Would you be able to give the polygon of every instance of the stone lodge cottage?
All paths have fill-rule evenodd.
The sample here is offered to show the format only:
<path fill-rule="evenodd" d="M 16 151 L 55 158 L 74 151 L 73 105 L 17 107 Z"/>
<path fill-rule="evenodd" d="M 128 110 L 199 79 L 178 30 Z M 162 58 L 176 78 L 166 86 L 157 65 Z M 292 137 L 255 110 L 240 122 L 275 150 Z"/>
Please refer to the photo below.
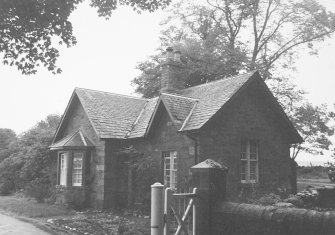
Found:
<path fill-rule="evenodd" d="M 234 198 L 245 188 L 252 187 L 269 188 L 275 185 L 290 188 L 290 144 L 302 142 L 302 139 L 257 71 L 243 74 L 184 89 L 180 78 L 183 74 L 184 65 L 180 60 L 180 52 L 168 48 L 166 58 L 162 65 L 161 91 L 158 97 L 147 99 L 79 88 L 74 90 L 50 148 L 57 154 L 58 170 L 57 180 L 58 200 L 81 204 L 97 208 L 131 205 L 134 199 L 134 174 L 126 163 L 128 156 L 120 150 L 130 146 L 142 157 L 151 157 L 159 166 L 161 182 L 166 186 L 174 188 L 182 187 L 189 177 L 189 168 L 197 163 L 209 158 L 221 163 L 229 168 L 227 179 L 227 193 L 230 198 Z"/>

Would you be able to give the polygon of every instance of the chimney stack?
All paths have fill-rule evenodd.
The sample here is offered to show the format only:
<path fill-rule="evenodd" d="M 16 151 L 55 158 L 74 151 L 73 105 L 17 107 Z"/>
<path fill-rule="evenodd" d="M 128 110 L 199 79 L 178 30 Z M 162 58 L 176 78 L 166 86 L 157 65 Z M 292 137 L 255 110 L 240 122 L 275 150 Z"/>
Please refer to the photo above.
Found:
<path fill-rule="evenodd" d="M 180 50 L 176 50 L 174 51 L 173 47 L 167 47 L 166 50 L 166 55 L 162 62 L 161 67 L 161 87 L 160 92 L 169 93 L 178 93 L 178 91 L 184 88 L 184 83 L 185 69 L 185 65 L 182 63 L 181 58 L 181 54 Z"/>

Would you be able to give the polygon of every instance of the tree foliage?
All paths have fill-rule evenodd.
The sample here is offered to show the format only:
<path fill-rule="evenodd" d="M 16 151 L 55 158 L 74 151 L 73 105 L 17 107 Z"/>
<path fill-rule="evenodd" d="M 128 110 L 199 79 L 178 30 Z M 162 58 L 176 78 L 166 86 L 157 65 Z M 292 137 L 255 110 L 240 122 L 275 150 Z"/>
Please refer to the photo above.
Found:
<path fill-rule="evenodd" d="M 323 150 L 329 150 L 329 146 L 332 144 L 329 138 L 331 136 L 334 134 L 334 127 L 330 126 L 329 123 L 331 119 L 330 114 L 325 105 L 315 106 L 309 103 L 305 103 L 300 106 L 295 108 L 294 115 L 291 119 L 298 130 L 304 141 L 304 143 L 300 144 L 296 144 L 292 146 L 292 151 L 291 158 L 295 159 L 300 152 L 302 151 L 313 154 L 323 154 Z"/>
<path fill-rule="evenodd" d="M 39 122 L 32 128 L 21 135 L 15 140 L 12 143 L 11 155 L 1 162 L 0 163 L 0 194 L 5 194 L 19 189 L 23 189 L 33 183 L 39 181 L 48 182 L 48 186 L 50 187 L 55 179 L 55 167 L 51 164 L 55 161 L 49 153 L 48 147 L 51 143 L 58 124 L 60 120 L 60 116 L 56 115 L 49 115 L 46 119 Z"/>
<path fill-rule="evenodd" d="M 315 0 L 301 0 L 297 1 L 281 0 L 254 0 L 222 1 L 208 0 L 200 4 L 184 1 L 173 6 L 170 11 L 170 15 L 162 24 L 161 43 L 164 48 L 170 44 L 182 51 L 182 61 L 187 64 L 187 75 L 184 82 L 185 87 L 193 86 L 251 70 L 258 69 L 276 97 L 303 137 L 306 143 L 293 146 L 292 158 L 296 158 L 301 151 L 317 154 L 328 148 L 330 144 L 329 136 L 332 135 L 333 130 L 329 125 L 328 113 L 325 106 L 313 106 L 304 99 L 305 92 L 297 87 L 290 77 L 290 73 L 294 69 L 294 59 L 299 55 L 298 51 L 302 49 L 308 49 L 311 54 L 317 53 L 318 43 L 331 36 L 335 29 L 335 15 L 328 11 Z M 132 81 L 136 87 L 136 91 L 146 97 L 156 96 L 160 87 L 160 74 L 159 64 L 164 52 L 159 49 L 157 54 L 142 62 L 137 67 L 142 73 Z"/>
<path fill-rule="evenodd" d="M 1 128 L 0 131 L 0 162 L 8 157 L 9 157 L 12 152 L 13 144 L 17 139 L 16 133 L 13 130 L 5 128 Z"/>
<path fill-rule="evenodd" d="M 298 55 L 298 49 L 307 48 L 312 54 L 317 53 L 317 43 L 332 35 L 335 29 L 335 15 L 328 11 L 315 0 L 301 0 L 297 1 L 281 0 L 256 0 L 222 1 L 208 0 L 200 4 L 184 1 L 173 6 L 170 11 L 170 15 L 162 24 L 161 42 L 163 47 L 173 44 L 182 51 L 183 59 L 187 64 L 188 74 L 185 78 L 185 86 L 191 86 L 212 81 L 227 76 L 234 75 L 242 71 L 258 69 L 265 79 L 283 79 L 282 70 L 294 69 L 294 60 Z M 139 64 L 137 68 L 141 71 L 140 75 L 133 80 L 137 92 L 143 94 L 144 97 L 150 97 L 158 93 L 159 83 L 153 80 L 160 77 L 159 68 L 159 58 L 163 56 L 160 50 L 156 55 L 152 56 L 146 61 Z"/>
<path fill-rule="evenodd" d="M 55 44 L 65 44 L 68 48 L 76 43 L 76 39 L 73 33 L 73 28 L 69 18 L 70 15 L 83 0 L 0 0 L 0 50 L 3 64 L 17 67 L 23 74 L 36 74 L 38 66 L 44 66 L 53 73 L 60 73 L 61 69 L 56 66 L 56 61 L 59 56 L 59 52 Z M 128 5 L 138 12 L 145 11 L 153 11 L 166 6 L 172 0 L 123 0 L 119 1 L 111 0 L 90 0 L 90 5 L 97 9 L 99 16 L 109 18 L 114 10 L 120 5 Z"/>

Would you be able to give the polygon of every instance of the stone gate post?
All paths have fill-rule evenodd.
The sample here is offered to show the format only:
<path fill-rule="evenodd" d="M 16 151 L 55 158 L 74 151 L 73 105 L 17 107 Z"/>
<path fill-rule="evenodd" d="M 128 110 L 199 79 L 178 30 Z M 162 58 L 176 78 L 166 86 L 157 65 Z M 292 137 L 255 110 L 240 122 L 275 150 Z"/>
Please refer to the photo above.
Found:
<path fill-rule="evenodd" d="M 218 163 L 211 159 L 208 159 L 204 161 L 192 167 L 191 166 L 192 180 L 192 186 L 198 188 L 199 196 L 197 199 L 197 215 L 195 229 L 196 227 L 196 233 L 199 234 L 214 235 L 212 229 L 213 225 L 212 225 L 214 213 L 214 208 L 216 203 L 225 200 L 226 194 L 226 176 L 228 168 Z"/>

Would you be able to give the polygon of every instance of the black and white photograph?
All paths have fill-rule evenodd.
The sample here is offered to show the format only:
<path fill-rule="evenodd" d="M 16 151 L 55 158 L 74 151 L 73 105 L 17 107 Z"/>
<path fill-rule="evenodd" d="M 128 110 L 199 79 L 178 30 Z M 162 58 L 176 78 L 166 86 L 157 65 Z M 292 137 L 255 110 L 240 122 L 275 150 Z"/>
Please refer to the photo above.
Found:
<path fill-rule="evenodd" d="M 335 0 L 0 0 L 0 235 L 335 235 Z"/>

